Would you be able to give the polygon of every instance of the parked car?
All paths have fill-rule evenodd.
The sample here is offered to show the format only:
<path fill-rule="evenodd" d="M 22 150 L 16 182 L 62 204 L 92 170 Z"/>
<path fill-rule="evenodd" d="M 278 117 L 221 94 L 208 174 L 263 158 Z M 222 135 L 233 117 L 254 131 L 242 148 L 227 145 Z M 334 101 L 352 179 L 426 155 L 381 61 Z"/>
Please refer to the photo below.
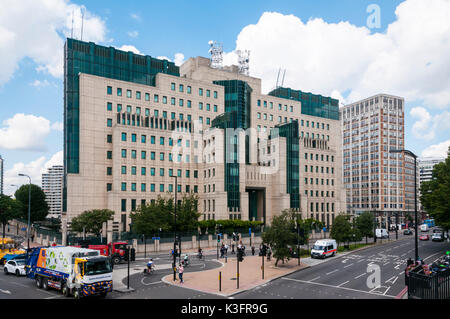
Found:
<path fill-rule="evenodd" d="M 26 254 L 8 254 L 0 258 L 0 265 L 4 265 L 6 262 L 10 260 L 21 259 L 25 260 L 26 258 Z"/>
<path fill-rule="evenodd" d="M 434 233 L 432 236 L 432 241 L 444 241 L 444 237 L 442 233 Z"/>
<path fill-rule="evenodd" d="M 14 260 L 9 260 L 4 266 L 4 273 L 7 275 L 11 273 L 17 275 L 15 276 L 26 275 L 25 268 L 25 260 L 21 259 L 18 259 Z"/>
<path fill-rule="evenodd" d="M 404 229 L 403 235 L 412 235 L 413 233 L 410 229 L 406 229 L 405 231 Z"/>
<path fill-rule="evenodd" d="M 430 237 L 427 233 L 427 235 L 423 235 L 418 238 L 421 240 L 426 241 L 430 239 Z"/>

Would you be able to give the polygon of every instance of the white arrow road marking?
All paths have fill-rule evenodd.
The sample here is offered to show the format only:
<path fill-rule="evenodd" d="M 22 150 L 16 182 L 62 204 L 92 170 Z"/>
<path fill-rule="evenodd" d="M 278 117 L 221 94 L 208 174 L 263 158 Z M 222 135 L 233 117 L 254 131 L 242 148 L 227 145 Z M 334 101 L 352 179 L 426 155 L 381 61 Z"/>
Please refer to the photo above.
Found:
<path fill-rule="evenodd" d="M 342 262 L 342 263 L 346 263 L 348 259 L 344 259 Z"/>
<path fill-rule="evenodd" d="M 0 289 L 0 292 L 7 294 L 11 294 L 11 292 L 7 290 Z"/>

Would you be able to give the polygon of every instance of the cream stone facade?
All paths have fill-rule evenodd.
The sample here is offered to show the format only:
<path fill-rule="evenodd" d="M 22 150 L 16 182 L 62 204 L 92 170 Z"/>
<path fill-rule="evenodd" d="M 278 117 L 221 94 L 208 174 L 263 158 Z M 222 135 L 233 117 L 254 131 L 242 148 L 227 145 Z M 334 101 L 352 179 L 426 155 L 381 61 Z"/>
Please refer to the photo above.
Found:
<path fill-rule="evenodd" d="M 131 211 L 161 196 L 173 196 L 177 186 L 178 200 L 185 194 L 193 193 L 199 196 L 200 219 L 255 219 L 270 224 L 273 216 L 290 207 L 291 196 L 288 192 L 288 165 L 287 160 L 288 139 L 283 136 L 268 136 L 272 129 L 291 123 L 298 123 L 298 157 L 293 164 L 298 166 L 298 172 L 293 172 L 298 183 L 300 205 L 296 209 L 305 218 L 316 218 L 329 227 L 338 213 L 345 209 L 341 178 L 341 133 L 339 120 L 302 114 L 301 102 L 261 93 L 261 79 L 239 74 L 235 66 L 219 70 L 209 67 L 209 59 L 199 57 L 189 59 L 180 68 L 180 76 L 156 73 L 155 87 L 83 73 L 79 73 L 79 173 L 66 173 L 67 205 L 65 217 L 67 222 L 86 210 L 107 208 L 114 211 L 114 232 L 129 231 Z M 240 80 L 251 86 L 249 129 L 231 132 L 213 125 L 213 120 L 226 112 L 226 88 L 212 81 L 227 81 Z M 226 153 L 228 139 L 236 135 L 238 160 L 239 205 L 230 208 L 227 188 Z M 177 175 L 178 185 L 174 186 L 175 180 L 170 174 Z M 248 138 L 248 150 L 246 146 L 246 134 Z"/>

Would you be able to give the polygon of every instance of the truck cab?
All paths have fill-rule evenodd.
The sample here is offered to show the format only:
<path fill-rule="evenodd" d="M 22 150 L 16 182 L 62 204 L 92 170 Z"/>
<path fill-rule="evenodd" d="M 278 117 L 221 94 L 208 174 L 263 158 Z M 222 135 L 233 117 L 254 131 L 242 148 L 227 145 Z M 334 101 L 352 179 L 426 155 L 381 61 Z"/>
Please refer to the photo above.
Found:
<path fill-rule="evenodd" d="M 96 294 L 100 294 L 102 296 L 106 296 L 107 292 L 112 291 L 112 267 L 110 259 L 106 256 L 96 256 L 75 258 L 74 263 L 74 274 L 75 286 L 71 288 L 71 291 L 67 292 L 63 290 L 63 294 L 73 294 L 76 299 L 82 297 Z M 70 287 L 65 288 L 70 290 Z"/>

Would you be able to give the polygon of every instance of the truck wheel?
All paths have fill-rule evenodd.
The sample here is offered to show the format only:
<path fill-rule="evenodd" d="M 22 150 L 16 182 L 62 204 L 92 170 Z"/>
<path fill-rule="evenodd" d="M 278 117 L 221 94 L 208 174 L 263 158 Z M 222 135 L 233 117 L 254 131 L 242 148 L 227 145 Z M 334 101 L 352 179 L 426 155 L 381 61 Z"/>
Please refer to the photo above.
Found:
<path fill-rule="evenodd" d="M 77 299 L 81 299 L 81 294 L 80 289 L 76 288 L 75 287 L 74 294 L 74 298 Z"/>
<path fill-rule="evenodd" d="M 119 256 L 118 258 L 117 256 L 113 258 L 113 263 L 115 264 L 119 264 L 121 260 Z"/>
<path fill-rule="evenodd" d="M 42 281 L 42 288 L 45 290 L 49 290 L 48 281 L 47 277 L 46 279 L 45 277 Z"/>
<path fill-rule="evenodd" d="M 107 292 L 104 292 L 100 294 L 99 297 L 101 298 L 105 298 L 107 296 Z"/>
<path fill-rule="evenodd" d="M 42 278 L 40 276 L 36 276 L 36 284 L 37 288 L 41 289 L 42 287 Z"/>
<path fill-rule="evenodd" d="M 70 291 L 69 286 L 68 288 L 66 284 L 63 284 L 62 290 L 62 294 L 66 297 L 70 297 Z"/>

